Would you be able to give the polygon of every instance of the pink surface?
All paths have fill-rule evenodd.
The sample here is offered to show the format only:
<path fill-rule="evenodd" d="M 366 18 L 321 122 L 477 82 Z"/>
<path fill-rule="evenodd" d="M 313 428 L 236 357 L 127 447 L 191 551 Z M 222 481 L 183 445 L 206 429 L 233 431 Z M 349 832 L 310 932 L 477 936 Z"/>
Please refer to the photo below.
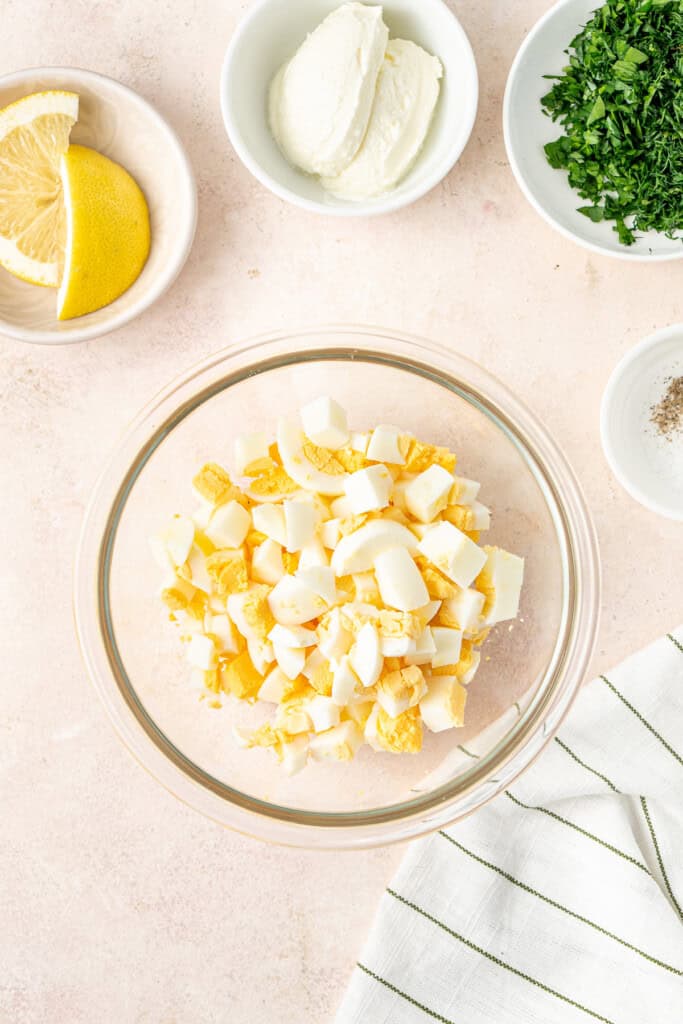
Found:
<path fill-rule="evenodd" d="M 603 670 L 680 620 L 680 596 L 671 580 L 673 557 L 680 548 L 680 528 L 636 506 L 609 475 L 598 440 L 600 394 L 617 359 L 641 336 L 683 318 L 679 265 L 629 266 L 588 254 L 553 232 L 525 203 L 507 168 L 500 124 L 503 83 L 517 45 L 548 2 L 531 0 L 453 4 L 475 47 L 481 82 L 480 112 L 471 142 L 449 179 L 417 205 L 381 220 L 332 222 L 283 205 L 254 182 L 228 147 L 218 107 L 218 71 L 231 31 L 248 4 L 234 0 L 93 5 L 62 0 L 5 0 L 1 72 L 32 64 L 80 64 L 119 78 L 151 100 L 177 129 L 193 160 L 200 189 L 200 223 L 190 262 L 170 293 L 140 319 L 109 338 L 64 350 L 35 349 L 1 338 L 0 535 L 5 539 L 0 603 L 3 625 L 2 715 L 0 719 L 0 800 L 3 828 L 0 844 L 0 1020 L 13 1023 L 182 1024 L 321 1024 L 330 1020 L 385 883 L 402 854 L 397 848 L 361 854 L 307 854 L 262 846 L 223 831 L 171 798 L 133 762 L 114 736 L 85 678 L 73 633 L 69 600 L 72 557 L 84 504 L 104 458 L 127 422 L 159 387 L 190 363 L 235 339 L 273 328 L 326 321 L 374 322 L 426 335 L 483 362 L 526 401 L 563 445 L 585 488 L 600 534 L 604 571 L 604 613 L 593 671 Z"/>

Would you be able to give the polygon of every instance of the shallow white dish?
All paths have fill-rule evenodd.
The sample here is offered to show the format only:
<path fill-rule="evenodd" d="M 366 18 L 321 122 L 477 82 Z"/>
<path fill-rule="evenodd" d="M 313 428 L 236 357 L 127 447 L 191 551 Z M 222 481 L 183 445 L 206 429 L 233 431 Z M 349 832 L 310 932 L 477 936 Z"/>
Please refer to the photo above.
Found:
<path fill-rule="evenodd" d="M 560 0 L 531 30 L 518 51 L 509 74 L 504 98 L 503 121 L 505 143 L 511 168 L 522 191 L 534 209 L 562 234 L 590 250 L 626 260 L 645 261 L 683 259 L 683 243 L 655 232 L 644 233 L 632 246 L 621 245 L 609 222 L 593 223 L 576 209 L 586 202 L 569 186 L 566 171 L 554 169 L 548 164 L 543 146 L 561 136 L 562 128 L 543 112 L 540 101 L 554 84 L 542 76 L 559 74 L 569 61 L 565 49 L 590 18 L 592 12 L 601 6 L 600 0 Z"/>
<path fill-rule="evenodd" d="M 614 474 L 626 491 L 642 505 L 667 518 L 683 521 L 683 433 L 679 432 L 667 439 L 658 434 L 650 419 L 652 406 L 659 401 L 666 389 L 667 378 L 683 375 L 683 323 L 663 329 L 645 339 L 629 351 L 613 371 L 603 396 L 601 411 L 601 434 L 604 453 Z"/>
<path fill-rule="evenodd" d="M 452 168 L 466 146 L 474 123 L 478 99 L 478 81 L 475 60 L 466 34 L 443 0 L 386 0 L 381 4 L 391 37 L 411 39 L 441 60 L 444 70 L 439 101 L 425 145 L 412 169 L 399 185 L 386 195 L 362 202 L 350 202 L 328 195 L 317 179 L 290 166 L 271 135 L 267 117 L 267 92 L 272 78 L 281 65 L 293 55 L 305 38 L 343 0 L 298 0 L 295 4 L 278 0 L 257 0 L 239 25 L 226 52 L 221 79 L 221 105 L 227 134 L 241 161 L 264 186 L 283 199 L 313 212 L 342 216 L 365 216 L 393 211 L 414 202 L 438 184 Z"/>
<path fill-rule="evenodd" d="M 56 290 L 27 284 L 0 268 L 0 332 L 26 342 L 57 344 L 88 340 L 124 325 L 151 305 L 171 284 L 185 263 L 193 241 L 197 214 L 196 186 L 190 164 L 174 131 L 155 109 L 140 96 L 120 83 L 97 73 L 78 68 L 30 68 L 0 78 L 0 108 L 30 93 L 53 88 L 77 92 L 80 96 L 79 119 L 71 132 L 71 141 L 94 148 L 124 166 L 137 181 L 145 194 L 150 209 L 151 227 L 151 247 L 148 260 L 139 278 L 125 293 L 108 306 L 82 317 L 60 322 L 56 315 Z"/>

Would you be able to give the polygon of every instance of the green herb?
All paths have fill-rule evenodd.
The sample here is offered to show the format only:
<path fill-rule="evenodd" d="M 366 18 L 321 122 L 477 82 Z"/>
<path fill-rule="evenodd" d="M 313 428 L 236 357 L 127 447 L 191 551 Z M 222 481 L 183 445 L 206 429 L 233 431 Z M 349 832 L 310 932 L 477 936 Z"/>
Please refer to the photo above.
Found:
<path fill-rule="evenodd" d="M 635 231 L 657 231 L 674 238 L 683 227 L 683 0 L 607 0 L 568 46 L 569 63 L 560 76 L 547 76 L 556 82 L 541 102 L 546 113 L 563 127 L 564 135 L 544 147 L 550 166 L 567 171 L 570 185 L 589 203 L 578 210 L 594 222 L 612 221 L 621 243 L 631 245 L 635 240 Z"/>

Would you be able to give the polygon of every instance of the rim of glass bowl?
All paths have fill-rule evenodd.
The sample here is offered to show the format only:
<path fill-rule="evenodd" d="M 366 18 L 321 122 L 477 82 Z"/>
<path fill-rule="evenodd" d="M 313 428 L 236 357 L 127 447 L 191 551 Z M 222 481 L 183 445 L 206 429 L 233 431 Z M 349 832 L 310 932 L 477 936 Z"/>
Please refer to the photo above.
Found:
<path fill-rule="evenodd" d="M 461 819 L 505 789 L 536 757 L 557 731 L 582 683 L 593 649 L 598 625 L 600 576 L 597 542 L 592 521 L 576 477 L 561 452 L 534 415 L 494 377 L 476 363 L 437 344 L 404 333 L 366 326 L 329 325 L 262 335 L 214 353 L 168 385 L 138 415 L 114 451 L 96 485 L 85 514 L 75 566 L 74 597 L 77 633 L 87 670 L 117 732 L 136 759 L 175 796 L 212 819 L 241 833 L 288 845 L 331 848 L 361 848 L 405 840 Z M 546 499 L 560 548 L 563 573 L 563 606 L 561 623 L 552 658 L 529 708 L 491 751 L 454 780 L 418 797 L 377 809 L 339 813 L 315 812 L 271 804 L 230 788 L 195 765 L 164 736 L 144 708 L 127 676 L 117 647 L 108 607 L 109 570 L 116 532 L 127 498 L 144 466 L 162 441 L 185 417 L 205 401 L 249 376 L 297 363 L 360 359 L 421 375 L 471 403 L 498 426 L 521 455 Z"/>

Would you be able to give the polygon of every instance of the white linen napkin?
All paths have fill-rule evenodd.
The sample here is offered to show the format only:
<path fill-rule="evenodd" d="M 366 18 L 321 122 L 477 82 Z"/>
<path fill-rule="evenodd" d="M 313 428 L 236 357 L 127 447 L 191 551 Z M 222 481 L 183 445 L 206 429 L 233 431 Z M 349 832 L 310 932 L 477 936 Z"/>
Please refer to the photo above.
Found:
<path fill-rule="evenodd" d="M 560 733 L 537 762 L 510 790 L 463 822 L 414 844 L 382 899 L 378 914 L 336 1018 L 336 1024 L 413 1024 L 567 1024 L 592 1020 L 610 1024 L 671 1024 L 683 1020 L 683 626 L 586 686 Z"/>

